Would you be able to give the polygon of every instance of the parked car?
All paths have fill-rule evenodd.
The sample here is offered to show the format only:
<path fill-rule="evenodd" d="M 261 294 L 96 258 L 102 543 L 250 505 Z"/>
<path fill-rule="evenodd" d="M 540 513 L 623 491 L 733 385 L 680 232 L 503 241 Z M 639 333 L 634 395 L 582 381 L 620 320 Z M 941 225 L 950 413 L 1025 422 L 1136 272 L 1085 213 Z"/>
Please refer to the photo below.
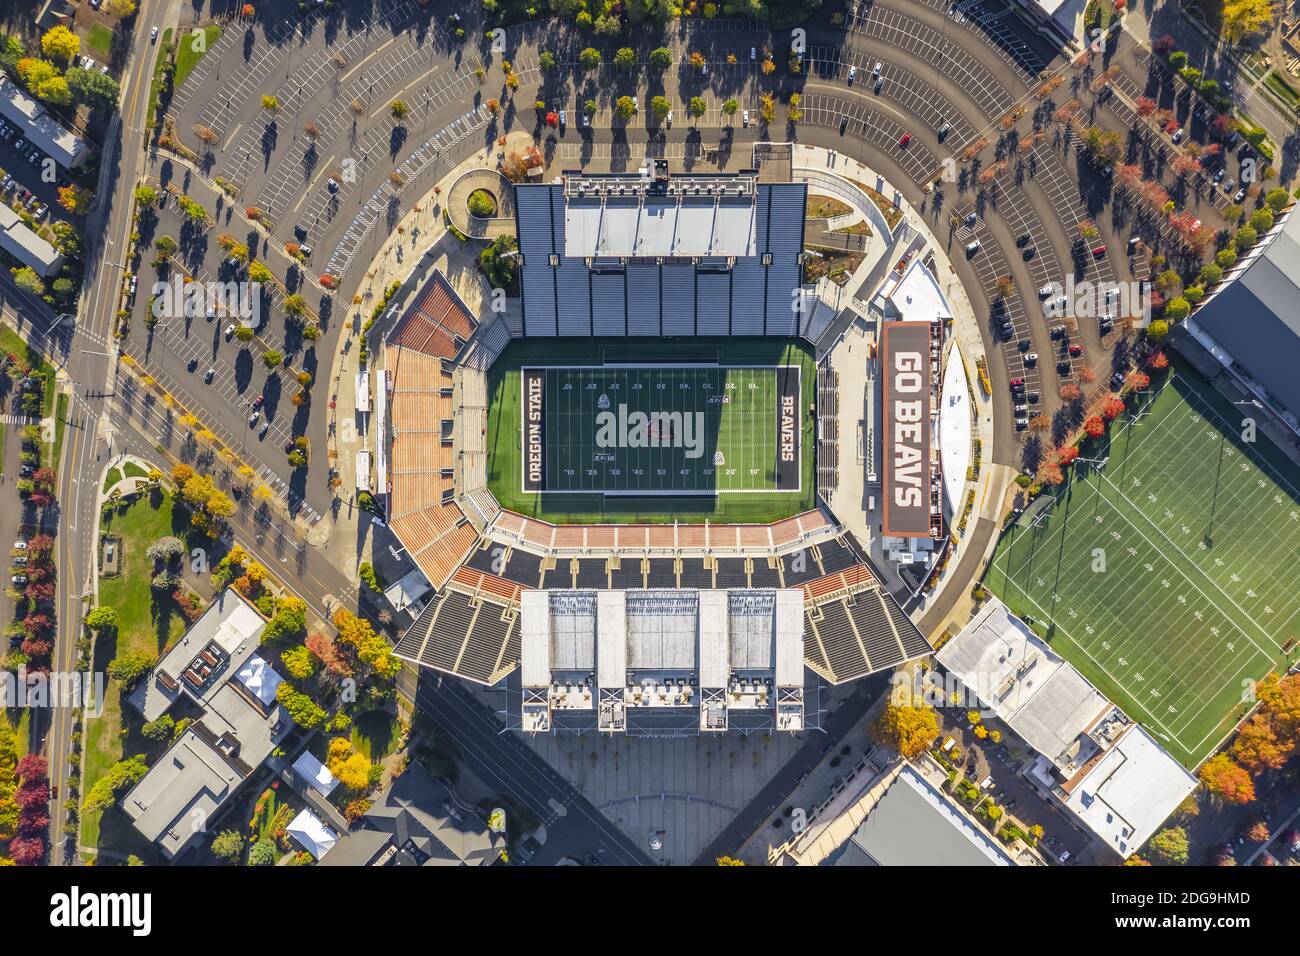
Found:
<path fill-rule="evenodd" d="M 1174 144 L 1178 144 L 1185 138 L 1185 128 L 1179 127 L 1172 135 L 1171 139 Z"/>
<path fill-rule="evenodd" d="M 1035 352 L 1029 352 L 1024 357 L 1024 362 L 1027 367 L 1032 368 L 1036 366 L 1038 359 L 1038 354 Z"/>
<path fill-rule="evenodd" d="M 856 66 L 851 66 L 847 76 L 847 84 L 852 86 L 856 77 Z"/>
<path fill-rule="evenodd" d="M 235 331 L 235 325 L 231 322 L 225 329 L 223 335 L 228 342 L 234 335 Z"/>
<path fill-rule="evenodd" d="M 252 400 L 250 404 L 252 409 L 260 409 L 264 402 L 264 394 L 259 394 L 256 398 Z"/>
<path fill-rule="evenodd" d="M 210 366 L 204 375 L 203 380 L 205 384 L 211 384 L 215 376 L 215 368 Z"/>
<path fill-rule="evenodd" d="M 1068 350 L 1070 355 L 1076 357 L 1082 354 L 1083 350 L 1083 346 L 1077 343 L 1070 345 Z"/>
<path fill-rule="evenodd" d="M 899 141 L 899 147 L 903 148 L 907 146 L 911 139 L 912 134 L 909 132 L 905 132 Z"/>
<path fill-rule="evenodd" d="M 13 545 L 13 548 L 17 550 L 24 551 L 28 549 L 28 545 L 26 541 L 20 540 L 16 540 Z"/>
<path fill-rule="evenodd" d="M 150 35 L 150 40 L 151 44 L 156 42 L 159 32 L 159 28 L 156 26 L 152 28 Z"/>
<path fill-rule="evenodd" d="M 187 364 L 187 371 L 191 373 L 197 370 L 198 363 L 198 357 L 192 357 Z"/>
<path fill-rule="evenodd" d="M 258 439 L 260 440 L 264 439 L 270 427 L 271 422 L 267 418 L 263 423 L 258 432 Z"/>
<path fill-rule="evenodd" d="M 1015 242 L 1017 246 L 1022 248 L 1027 245 L 1028 245 L 1032 237 L 1030 233 L 1026 232 L 1016 237 Z"/>
<path fill-rule="evenodd" d="M 744 110 L 742 113 L 742 123 L 743 127 L 747 128 L 750 124 L 750 114 L 748 110 Z"/>

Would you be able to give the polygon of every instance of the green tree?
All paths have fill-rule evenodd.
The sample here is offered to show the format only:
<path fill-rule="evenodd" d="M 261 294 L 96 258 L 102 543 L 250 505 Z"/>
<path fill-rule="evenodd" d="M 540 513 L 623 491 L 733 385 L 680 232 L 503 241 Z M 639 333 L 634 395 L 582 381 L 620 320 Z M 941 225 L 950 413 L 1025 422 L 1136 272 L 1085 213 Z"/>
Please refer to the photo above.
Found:
<path fill-rule="evenodd" d="M 1151 838 L 1147 846 L 1147 851 L 1158 865 L 1169 865 L 1182 866 L 1187 864 L 1189 856 L 1189 847 L 1186 831 L 1181 827 L 1172 827 L 1161 831 Z"/>
<path fill-rule="evenodd" d="M 695 96 L 690 99 L 688 105 L 688 112 L 691 117 L 696 118 L 702 117 L 707 110 L 707 102 L 701 97 Z"/>
<path fill-rule="evenodd" d="M 651 66 L 662 72 L 672 65 L 672 53 L 667 47 L 660 47 L 651 51 L 648 59 Z"/>
<path fill-rule="evenodd" d="M 738 101 L 734 98 L 730 98 L 723 102 L 721 108 L 723 113 L 730 117 L 735 116 L 739 109 Z"/>
<path fill-rule="evenodd" d="M 45 290 L 44 282 L 38 274 L 32 269 L 26 266 L 12 269 L 13 277 L 16 285 L 24 291 L 35 296 L 40 296 L 44 294 Z"/>
<path fill-rule="evenodd" d="M 671 102 L 665 97 L 661 95 L 653 96 L 650 103 L 651 112 L 654 117 L 659 120 L 663 120 L 667 115 L 671 108 Z"/>
<path fill-rule="evenodd" d="M 94 631 L 99 632 L 115 630 L 117 626 L 117 616 L 115 608 L 111 606 L 101 606 L 95 608 L 88 613 L 85 619 L 86 626 Z"/>
<path fill-rule="evenodd" d="M 146 739 L 155 742 L 163 742 L 172 740 L 175 724 L 174 718 L 169 714 L 164 714 L 159 717 L 142 725 L 141 732 Z"/>
<path fill-rule="evenodd" d="M 232 829 L 221 832 L 212 841 L 211 848 L 213 855 L 219 860 L 228 864 L 237 862 L 242 855 L 244 843 L 243 836 L 237 831 Z"/>
<path fill-rule="evenodd" d="M 637 112 L 637 108 L 631 96 L 624 95 L 620 97 L 616 100 L 614 113 L 621 120 L 627 121 Z"/>
<path fill-rule="evenodd" d="M 1191 309 L 1190 303 L 1181 295 L 1170 300 L 1165 304 L 1164 311 L 1164 315 L 1167 320 L 1171 322 L 1177 322 L 1187 317 Z"/>
<path fill-rule="evenodd" d="M 1221 36 L 1231 44 L 1238 44 L 1249 36 L 1268 32 L 1274 21 L 1276 10 L 1272 0 L 1223 0 L 1221 7 Z"/>
<path fill-rule="evenodd" d="M 269 839 L 260 839 L 250 848 L 248 866 L 270 866 L 276 863 L 279 857 L 279 852 L 274 842 Z"/>
<path fill-rule="evenodd" d="M 579 55 L 579 63 L 582 69 L 589 72 L 596 69 L 601 64 L 601 55 L 599 51 L 592 47 L 588 47 L 581 51 Z"/>
<path fill-rule="evenodd" d="M 550 72 L 555 70 L 557 66 L 557 61 L 554 55 L 548 51 L 543 51 L 539 56 L 539 65 L 542 70 L 546 72 Z"/>
<path fill-rule="evenodd" d="M 263 109 L 274 114 L 281 107 L 278 99 L 275 95 L 266 94 L 261 97 L 261 105 Z"/>
<path fill-rule="evenodd" d="M 1168 333 L 1168 321 L 1157 319 L 1151 322 L 1147 329 L 1147 336 L 1150 341 L 1155 342 L 1159 342 L 1163 340 Z"/>
<path fill-rule="evenodd" d="M 283 363 L 284 359 L 283 353 L 277 350 L 269 349 L 264 352 L 262 358 L 266 367 L 270 369 L 278 368 Z"/>
<path fill-rule="evenodd" d="M 409 108 L 403 100 L 399 99 L 394 99 L 390 106 L 390 115 L 398 122 L 402 121 L 410 112 Z"/>
<path fill-rule="evenodd" d="M 157 664 L 157 659 L 155 655 L 142 651 L 128 651 L 118 654 L 114 660 L 109 664 L 107 670 L 108 676 L 122 684 L 128 691 Z"/>
<path fill-rule="evenodd" d="M 615 65 L 624 70 L 629 70 L 636 66 L 637 62 L 637 56 L 635 50 L 629 47 L 623 47 L 618 50 L 614 57 L 614 61 Z"/>
<path fill-rule="evenodd" d="M 296 680 L 307 680 L 314 675 L 316 668 L 315 660 L 304 645 L 299 645 L 284 651 L 281 655 L 281 659 L 290 677 Z"/>
<path fill-rule="evenodd" d="M 1265 197 L 1265 203 L 1275 215 L 1281 212 L 1290 204 L 1290 196 L 1284 188 L 1276 187 L 1269 191 Z"/>
<path fill-rule="evenodd" d="M 84 800 L 82 810 L 86 813 L 93 813 L 107 809 L 130 787 L 139 782 L 149 770 L 143 755 L 136 755 L 113 764 L 91 787 Z"/>

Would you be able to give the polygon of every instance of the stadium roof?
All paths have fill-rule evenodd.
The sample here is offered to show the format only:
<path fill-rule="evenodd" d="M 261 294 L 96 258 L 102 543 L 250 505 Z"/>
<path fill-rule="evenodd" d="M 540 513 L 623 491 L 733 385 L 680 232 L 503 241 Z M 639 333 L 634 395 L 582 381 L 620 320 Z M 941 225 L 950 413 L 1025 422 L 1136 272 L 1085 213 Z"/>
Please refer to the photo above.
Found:
<path fill-rule="evenodd" d="M 869 813 L 835 862 L 836 866 L 865 865 L 896 866 L 1011 866 L 1015 863 L 1003 847 L 941 792 L 923 778 L 915 768 L 905 764 L 884 795 Z"/>
<path fill-rule="evenodd" d="M 792 292 L 800 288 L 806 184 L 800 183 L 756 184 L 752 197 L 700 199 L 567 198 L 564 184 L 521 184 L 516 186 L 516 226 L 522 262 L 521 280 L 525 335 L 573 335 L 798 335 L 800 318 L 791 308 Z"/>
<path fill-rule="evenodd" d="M 919 255 L 914 257 L 903 274 L 892 273 L 883 285 L 879 293 L 886 305 L 886 318 L 903 321 L 918 321 L 931 322 L 952 320 L 951 310 L 935 277 L 924 264 Z"/>
<path fill-rule="evenodd" d="M 1300 234 L 1300 219 L 1293 210 L 1236 266 L 1226 281 L 1191 315 L 1186 327 L 1222 361 L 1237 367 L 1244 374 L 1258 383 L 1295 417 L 1300 419 L 1300 378 L 1295 371 L 1300 362 Z"/>
<path fill-rule="evenodd" d="M 571 197 L 566 205 L 564 255 L 572 257 L 626 256 L 631 257 L 668 256 L 752 256 L 756 254 L 756 209 L 753 197 L 706 198 L 636 197 L 624 198 L 575 198 Z"/>

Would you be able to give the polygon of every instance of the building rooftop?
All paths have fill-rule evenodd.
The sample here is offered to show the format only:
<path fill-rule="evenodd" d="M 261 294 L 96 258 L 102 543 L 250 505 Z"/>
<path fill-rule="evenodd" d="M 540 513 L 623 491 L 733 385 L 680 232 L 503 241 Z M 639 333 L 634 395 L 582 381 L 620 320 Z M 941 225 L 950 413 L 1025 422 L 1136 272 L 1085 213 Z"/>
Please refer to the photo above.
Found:
<path fill-rule="evenodd" d="M 18 214 L 6 204 L 0 204 L 0 248 L 47 279 L 61 269 L 64 258 L 62 253 L 26 225 Z"/>
<path fill-rule="evenodd" d="M 1016 863 L 998 842 L 910 765 L 904 765 L 884 795 L 868 814 L 835 862 L 836 866 L 870 865 L 889 866 L 1010 866 Z"/>
<path fill-rule="evenodd" d="M 1067 806 L 1105 844 L 1125 858 L 1142 845 L 1198 783 L 1195 778 L 1173 759 L 1152 737 L 1091 685 L 1073 666 L 1054 653 L 996 598 L 990 598 L 971 622 L 936 654 L 936 659 L 1041 756 L 1028 774 Z"/>
<path fill-rule="evenodd" d="M 147 721 L 153 721 L 167 711 L 182 693 L 199 703 L 204 703 L 229 675 L 241 669 L 257 649 L 266 620 L 232 588 L 227 588 L 217 595 L 213 603 L 176 644 L 168 650 L 148 677 L 140 682 L 129 697 L 129 701 Z"/>
<path fill-rule="evenodd" d="M 44 107 L 29 96 L 7 77 L 0 77 L 0 111 L 17 126 L 26 138 L 66 169 L 73 169 L 83 164 L 89 156 L 90 149 L 85 140 L 70 130 L 46 111 Z"/>
<path fill-rule="evenodd" d="M 1186 328 L 1219 359 L 1262 387 L 1289 415 L 1293 429 L 1300 418 L 1300 379 L 1294 372 L 1300 357 L 1300 310 L 1295 305 L 1300 296 L 1300 219 L 1292 210 L 1231 270 L 1227 279 L 1194 311 Z"/>

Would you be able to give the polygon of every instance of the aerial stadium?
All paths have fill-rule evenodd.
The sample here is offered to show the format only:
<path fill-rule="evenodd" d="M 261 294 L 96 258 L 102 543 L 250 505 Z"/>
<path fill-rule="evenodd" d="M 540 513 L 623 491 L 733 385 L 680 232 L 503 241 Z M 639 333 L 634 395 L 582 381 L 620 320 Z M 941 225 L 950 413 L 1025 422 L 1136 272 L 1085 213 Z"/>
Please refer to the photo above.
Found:
<path fill-rule="evenodd" d="M 818 298 L 803 274 L 807 184 L 771 168 L 676 175 L 659 159 L 631 173 L 565 173 L 553 182 L 515 186 L 520 308 L 476 318 L 443 275 L 434 272 L 398 315 L 385 336 L 375 421 L 382 435 L 375 468 L 385 517 L 432 589 L 409 608 L 412 619 L 395 652 L 410 662 L 486 686 L 506 687 L 512 726 L 529 733 L 620 733 L 653 736 L 795 731 L 818 727 L 820 690 L 898 666 L 932 651 L 857 537 L 828 507 L 818 484 L 835 480 L 834 421 L 820 422 L 819 403 L 834 403 L 825 363 L 843 307 Z M 880 359 L 901 355 L 884 388 L 922 420 L 870 426 L 871 436 L 907 445 L 908 458 L 884 477 L 910 489 L 887 497 L 888 541 L 937 544 L 945 533 L 930 417 L 937 403 L 940 341 L 929 323 L 906 323 L 894 314 Z"/>

